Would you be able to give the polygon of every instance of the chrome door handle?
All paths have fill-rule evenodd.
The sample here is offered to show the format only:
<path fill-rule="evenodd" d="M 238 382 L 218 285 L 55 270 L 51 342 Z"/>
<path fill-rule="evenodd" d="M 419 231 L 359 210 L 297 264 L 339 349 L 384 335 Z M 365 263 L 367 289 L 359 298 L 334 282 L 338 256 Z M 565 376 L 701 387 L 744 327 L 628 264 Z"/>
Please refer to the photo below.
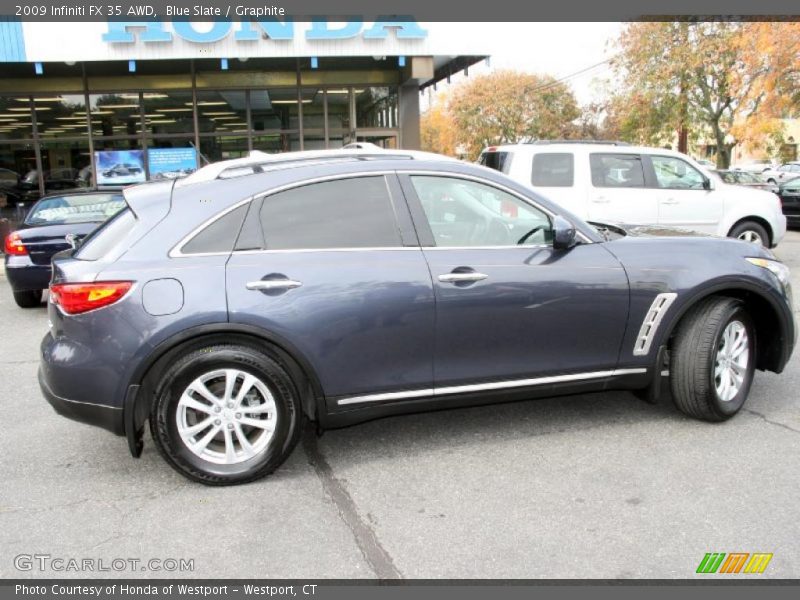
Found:
<path fill-rule="evenodd" d="M 448 283 L 471 282 L 474 282 L 487 279 L 488 275 L 476 272 L 466 272 L 464 273 L 449 273 L 438 276 L 438 281 Z"/>
<path fill-rule="evenodd" d="M 287 279 L 276 279 L 272 280 L 263 280 L 253 281 L 246 283 L 246 288 L 249 290 L 268 290 L 293 289 L 302 286 L 302 283 L 298 281 Z"/>

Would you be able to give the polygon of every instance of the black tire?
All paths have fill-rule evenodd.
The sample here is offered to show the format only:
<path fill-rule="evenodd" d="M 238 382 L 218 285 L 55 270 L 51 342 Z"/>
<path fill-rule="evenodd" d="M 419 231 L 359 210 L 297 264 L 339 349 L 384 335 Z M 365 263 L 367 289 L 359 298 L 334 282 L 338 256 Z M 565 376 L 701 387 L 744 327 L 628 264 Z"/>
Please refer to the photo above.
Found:
<path fill-rule="evenodd" d="M 31 290 L 27 291 L 14 291 L 13 296 L 16 303 L 20 308 L 34 308 L 40 306 L 42 302 L 43 292 L 42 290 Z"/>
<path fill-rule="evenodd" d="M 768 248 L 770 245 L 770 238 L 766 229 L 759 223 L 752 221 L 742 221 L 733 227 L 729 233 L 728 237 L 740 239 L 746 234 L 750 233 L 756 235 L 761 241 L 761 245 Z"/>
<path fill-rule="evenodd" d="M 748 395 L 755 369 L 755 332 L 752 321 L 740 301 L 722 297 L 713 297 L 703 301 L 684 316 L 673 342 L 670 357 L 670 385 L 674 403 L 681 412 L 698 419 L 715 422 L 723 421 L 735 415 L 742 407 Z M 717 354 L 726 327 L 735 320 L 744 325 L 748 338 L 748 357 L 745 374 L 737 394 L 728 401 L 724 401 L 719 397 L 716 386 L 715 369 Z"/>
<path fill-rule="evenodd" d="M 243 345 L 215 344 L 190 351 L 165 369 L 157 385 L 150 417 L 151 432 L 159 452 L 170 465 L 187 478 L 208 485 L 230 485 L 246 483 L 265 477 L 279 467 L 291 453 L 300 438 L 305 419 L 296 385 L 284 367 L 278 362 L 259 350 Z M 276 424 L 271 438 L 266 446 L 253 457 L 233 464 L 218 464 L 205 459 L 191 451 L 178 432 L 178 403 L 184 392 L 197 377 L 218 369 L 237 369 L 255 377 L 266 386 L 274 401 Z M 218 434 L 211 442 L 217 444 Z"/>

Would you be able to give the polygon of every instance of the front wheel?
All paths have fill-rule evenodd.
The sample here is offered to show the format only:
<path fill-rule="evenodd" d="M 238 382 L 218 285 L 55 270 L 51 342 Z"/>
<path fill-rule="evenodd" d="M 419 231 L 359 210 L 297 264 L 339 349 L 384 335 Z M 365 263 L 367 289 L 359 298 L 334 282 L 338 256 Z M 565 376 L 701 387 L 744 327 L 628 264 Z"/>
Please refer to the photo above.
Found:
<path fill-rule="evenodd" d="M 708 421 L 723 421 L 735 415 L 742 407 L 749 393 L 755 370 L 755 331 L 750 317 L 740 301 L 731 298 L 713 297 L 702 302 L 685 316 L 674 340 L 671 353 L 670 380 L 673 399 L 679 410 L 692 417 Z"/>
<path fill-rule="evenodd" d="M 304 416 L 294 382 L 283 366 L 259 350 L 242 345 L 212 345 L 188 352 L 166 370 L 157 387 L 150 419 L 150 428 L 158 450 L 171 466 L 190 479 L 210 485 L 229 485 L 249 482 L 268 475 L 283 463 L 297 443 L 303 426 Z"/>
<path fill-rule="evenodd" d="M 751 243 L 757 244 L 764 247 L 769 247 L 769 235 L 765 228 L 760 224 L 753 221 L 744 221 L 734 226 L 728 236 L 734 238 Z"/>
<path fill-rule="evenodd" d="M 43 292 L 42 290 L 31 290 L 27 291 L 14 291 L 13 296 L 16 303 L 20 308 L 34 308 L 40 306 L 42 302 Z"/>

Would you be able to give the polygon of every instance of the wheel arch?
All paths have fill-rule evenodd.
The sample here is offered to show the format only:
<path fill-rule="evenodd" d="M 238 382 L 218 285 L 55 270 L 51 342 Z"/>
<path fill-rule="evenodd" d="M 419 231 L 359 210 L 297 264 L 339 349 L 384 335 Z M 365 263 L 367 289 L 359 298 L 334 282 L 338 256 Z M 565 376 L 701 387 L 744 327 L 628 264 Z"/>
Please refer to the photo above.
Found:
<path fill-rule="evenodd" d="M 788 360 L 791 349 L 791 341 L 785 339 L 786 325 L 782 312 L 774 300 L 764 293 L 760 287 L 745 281 L 738 281 L 719 284 L 696 293 L 681 305 L 680 309 L 673 314 L 661 333 L 659 345 L 669 345 L 679 326 L 688 313 L 702 301 L 713 296 L 734 298 L 743 302 L 755 326 L 757 369 L 780 373 Z"/>
<path fill-rule="evenodd" d="M 266 353 L 287 369 L 296 385 L 303 411 L 310 420 L 319 422 L 321 418 L 319 411 L 324 409 L 324 392 L 314 369 L 302 353 L 292 344 L 277 334 L 252 326 L 228 323 L 217 323 L 190 328 L 163 341 L 138 365 L 130 380 L 123 408 L 125 431 L 132 454 L 137 457 L 141 450 L 141 440 L 143 428 L 150 413 L 155 383 L 159 375 L 174 356 L 187 350 L 212 343 L 239 343 Z"/>
<path fill-rule="evenodd" d="M 754 215 L 749 215 L 737 219 L 727 230 L 726 236 L 730 237 L 732 231 L 739 225 L 746 222 L 753 222 L 758 224 L 764 228 L 768 236 L 767 247 L 772 247 L 775 235 L 774 231 L 768 220 L 760 216 Z"/>

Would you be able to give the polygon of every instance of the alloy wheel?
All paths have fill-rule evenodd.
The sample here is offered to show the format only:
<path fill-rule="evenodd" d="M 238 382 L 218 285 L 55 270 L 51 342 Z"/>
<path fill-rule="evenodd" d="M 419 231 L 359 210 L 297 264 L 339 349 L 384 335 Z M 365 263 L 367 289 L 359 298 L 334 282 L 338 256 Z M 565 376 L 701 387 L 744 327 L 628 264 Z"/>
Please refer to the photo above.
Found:
<path fill-rule="evenodd" d="M 220 369 L 205 373 L 191 382 L 182 394 L 177 407 L 176 417 L 178 430 L 181 440 L 192 453 L 211 463 L 232 465 L 249 460 L 263 453 L 269 445 L 273 437 L 278 417 L 274 397 L 265 383 L 248 372 L 237 369 Z"/>
<path fill-rule="evenodd" d="M 726 326 L 721 337 L 715 360 L 714 381 L 717 395 L 722 402 L 730 402 L 739 394 L 747 375 L 749 356 L 749 339 L 746 327 L 741 321 L 733 320 Z"/>

